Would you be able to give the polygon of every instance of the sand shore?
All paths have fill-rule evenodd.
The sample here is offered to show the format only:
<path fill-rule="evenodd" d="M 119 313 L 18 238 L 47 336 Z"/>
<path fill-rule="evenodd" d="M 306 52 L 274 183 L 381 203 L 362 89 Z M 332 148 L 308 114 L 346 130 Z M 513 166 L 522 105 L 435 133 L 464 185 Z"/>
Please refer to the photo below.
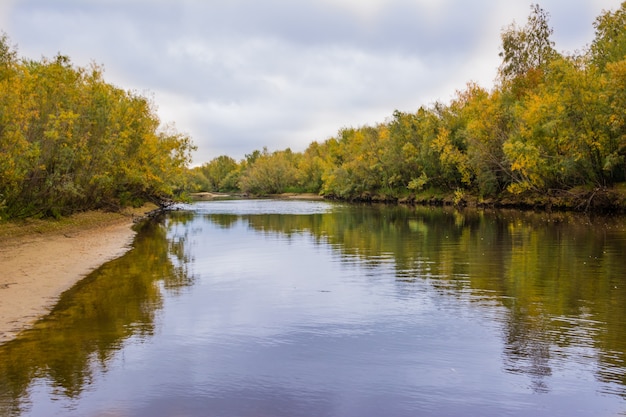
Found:
<path fill-rule="evenodd" d="M 86 227 L 61 228 L 57 231 L 41 233 L 31 233 L 17 237 L 3 238 L 0 242 L 0 343 L 13 339 L 20 331 L 29 327 L 39 318 L 47 313 L 55 305 L 61 294 L 104 263 L 121 255 L 130 249 L 135 233 L 131 228 L 132 224 L 132 217 L 119 215 L 111 220 Z"/>

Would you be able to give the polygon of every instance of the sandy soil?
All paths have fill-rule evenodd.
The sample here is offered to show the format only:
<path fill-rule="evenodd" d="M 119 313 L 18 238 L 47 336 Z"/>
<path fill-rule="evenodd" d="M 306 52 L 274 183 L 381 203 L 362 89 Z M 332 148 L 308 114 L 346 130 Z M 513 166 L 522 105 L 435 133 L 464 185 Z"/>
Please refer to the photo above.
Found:
<path fill-rule="evenodd" d="M 129 250 L 135 233 L 131 228 L 133 220 L 129 217 L 120 217 L 119 220 L 102 225 L 90 227 L 86 229 L 22 236 L 0 242 L 0 343 L 14 338 L 18 332 L 29 327 L 40 317 L 46 314 L 56 303 L 60 295 L 105 262 L 120 256 Z"/>

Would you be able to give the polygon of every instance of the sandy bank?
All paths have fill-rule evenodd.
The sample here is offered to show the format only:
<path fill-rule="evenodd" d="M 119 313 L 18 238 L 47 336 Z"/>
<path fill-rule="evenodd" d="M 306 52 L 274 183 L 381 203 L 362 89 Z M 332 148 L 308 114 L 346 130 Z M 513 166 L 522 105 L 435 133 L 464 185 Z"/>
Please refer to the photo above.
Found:
<path fill-rule="evenodd" d="M 131 229 L 132 217 L 119 215 L 114 218 L 84 227 L 63 227 L 59 230 L 37 233 L 30 233 L 16 237 L 3 237 L 0 241 L 0 343 L 13 338 L 20 331 L 31 326 L 37 319 L 48 312 L 56 303 L 60 295 L 102 264 L 123 254 L 130 248 L 135 232 Z"/>

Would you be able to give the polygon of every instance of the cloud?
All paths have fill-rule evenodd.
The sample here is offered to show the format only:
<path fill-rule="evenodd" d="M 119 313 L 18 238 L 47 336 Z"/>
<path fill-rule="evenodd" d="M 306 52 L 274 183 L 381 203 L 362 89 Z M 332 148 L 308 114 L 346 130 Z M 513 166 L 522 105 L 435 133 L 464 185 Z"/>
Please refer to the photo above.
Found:
<path fill-rule="evenodd" d="M 380 123 L 395 110 L 413 111 L 436 100 L 446 102 L 470 80 L 490 88 L 496 75 L 501 30 L 514 20 L 523 25 L 531 7 L 525 0 L 508 1 L 414 0 L 231 0 L 227 1 L 207 0 L 17 0 L 2 3 L 0 16 L 6 16 L 8 36 L 19 45 L 20 54 L 34 58 L 62 53 L 70 56 L 77 65 L 86 65 L 93 61 L 104 65 L 106 79 L 114 84 L 153 96 L 163 122 L 174 121 L 178 129 L 191 135 L 199 148 L 194 161 L 199 164 L 224 153 L 239 158 L 259 148 L 303 150 L 312 140 L 324 141 L 341 127 Z M 547 0 L 542 6 L 551 13 L 558 50 L 582 49 L 593 38 L 592 22 L 601 10 L 619 7 L 618 0 L 575 0 L 565 3 L 555 0 Z"/>
<path fill-rule="evenodd" d="M 14 6 L 14 1 L 12 0 L 5 0 L 1 2 L 0 3 L 0 28 L 4 28 L 8 27 L 9 23 L 9 19 L 10 13 Z"/>

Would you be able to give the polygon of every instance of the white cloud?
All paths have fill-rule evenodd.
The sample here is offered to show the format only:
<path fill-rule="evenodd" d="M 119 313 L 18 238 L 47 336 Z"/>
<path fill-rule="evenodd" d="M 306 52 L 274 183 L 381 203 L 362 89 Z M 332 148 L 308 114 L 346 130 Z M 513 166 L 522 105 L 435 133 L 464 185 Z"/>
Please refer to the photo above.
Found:
<path fill-rule="evenodd" d="M 0 2 L 0 28 L 7 28 L 9 24 L 10 11 L 11 11 L 14 6 L 14 0 L 4 0 Z"/>

